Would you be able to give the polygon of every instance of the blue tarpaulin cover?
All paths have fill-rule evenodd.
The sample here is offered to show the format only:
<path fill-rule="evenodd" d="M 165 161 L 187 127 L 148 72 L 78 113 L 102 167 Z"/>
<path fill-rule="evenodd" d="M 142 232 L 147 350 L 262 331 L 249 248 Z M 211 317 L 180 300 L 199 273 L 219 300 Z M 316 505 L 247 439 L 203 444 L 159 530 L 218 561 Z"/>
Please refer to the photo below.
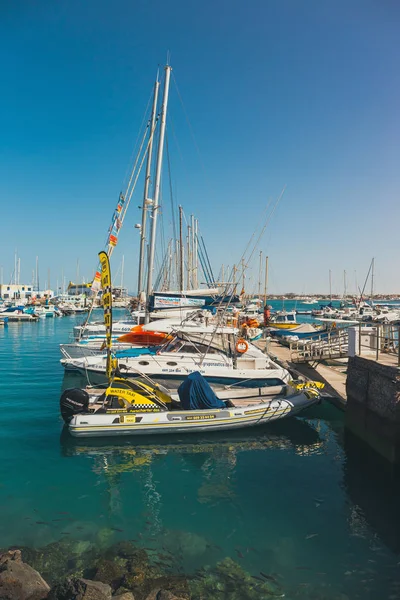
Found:
<path fill-rule="evenodd" d="M 205 379 L 199 372 L 194 372 L 187 376 L 187 377 L 178 388 L 178 392 L 182 408 L 186 410 L 199 410 L 206 409 L 225 408 L 225 403 L 219 399 L 217 397 L 207 381 Z"/>

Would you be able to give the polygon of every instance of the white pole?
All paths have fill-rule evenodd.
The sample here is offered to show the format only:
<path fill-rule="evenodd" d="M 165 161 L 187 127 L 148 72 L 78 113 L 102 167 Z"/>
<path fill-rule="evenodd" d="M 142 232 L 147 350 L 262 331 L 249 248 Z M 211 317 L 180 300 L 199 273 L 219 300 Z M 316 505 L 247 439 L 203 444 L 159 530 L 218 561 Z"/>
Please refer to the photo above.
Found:
<path fill-rule="evenodd" d="M 158 97 L 159 86 L 158 73 L 154 86 L 153 106 L 152 107 L 151 120 L 146 169 L 144 190 L 142 212 L 142 219 L 140 245 L 139 256 L 138 290 L 139 306 L 139 310 L 141 309 L 140 296 L 144 286 L 144 274 L 145 254 L 146 232 L 147 211 L 151 208 L 151 201 L 148 197 L 150 184 L 153 147 L 153 144 Z"/>
<path fill-rule="evenodd" d="M 371 281 L 371 301 L 373 300 L 374 286 L 374 258 L 372 258 L 372 264 Z"/>
<path fill-rule="evenodd" d="M 38 260 L 38 256 L 36 256 L 36 290 L 38 293 L 39 289 L 39 273 Z"/>
<path fill-rule="evenodd" d="M 147 287 L 146 299 L 147 303 L 147 307 L 145 319 L 145 323 L 149 323 L 149 317 L 148 304 L 150 296 L 152 292 L 152 281 L 154 268 L 155 246 L 156 238 L 157 218 L 158 214 L 161 178 L 163 152 L 166 124 L 169 85 L 170 79 L 171 67 L 167 65 L 165 68 L 165 77 L 163 99 L 161 113 L 161 119 L 159 139 L 157 158 L 152 211 L 152 222 L 149 252 Z"/>
<path fill-rule="evenodd" d="M 17 282 L 19 286 L 20 283 L 20 257 L 18 257 L 17 270 Z"/>
<path fill-rule="evenodd" d="M 121 274 L 121 298 L 122 296 L 123 290 L 123 286 L 124 268 L 124 254 L 122 257 Z"/>
<path fill-rule="evenodd" d="M 198 281 L 198 221 L 199 220 L 195 219 L 194 241 L 194 286 L 197 290 L 199 286 Z"/>

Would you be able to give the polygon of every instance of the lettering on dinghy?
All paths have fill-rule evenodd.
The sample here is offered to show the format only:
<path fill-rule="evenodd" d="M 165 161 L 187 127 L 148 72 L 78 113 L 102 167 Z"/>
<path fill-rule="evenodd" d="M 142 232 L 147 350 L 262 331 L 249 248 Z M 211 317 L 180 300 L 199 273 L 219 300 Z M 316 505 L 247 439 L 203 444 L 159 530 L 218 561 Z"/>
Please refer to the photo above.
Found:
<path fill-rule="evenodd" d="M 216 415 L 214 414 L 207 414 L 203 415 L 191 415 L 186 416 L 186 420 L 192 421 L 203 420 L 207 420 L 216 418 Z"/>

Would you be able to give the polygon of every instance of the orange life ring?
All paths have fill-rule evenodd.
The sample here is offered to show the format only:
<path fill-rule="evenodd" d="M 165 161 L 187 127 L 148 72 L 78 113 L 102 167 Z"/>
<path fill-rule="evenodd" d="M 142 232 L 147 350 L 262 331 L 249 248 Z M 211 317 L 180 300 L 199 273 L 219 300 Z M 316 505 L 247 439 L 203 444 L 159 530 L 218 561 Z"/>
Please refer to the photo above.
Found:
<path fill-rule="evenodd" d="M 247 352 L 248 348 L 249 350 L 249 345 L 247 341 L 245 339 L 241 338 L 237 340 L 236 347 L 236 351 L 241 354 Z"/>

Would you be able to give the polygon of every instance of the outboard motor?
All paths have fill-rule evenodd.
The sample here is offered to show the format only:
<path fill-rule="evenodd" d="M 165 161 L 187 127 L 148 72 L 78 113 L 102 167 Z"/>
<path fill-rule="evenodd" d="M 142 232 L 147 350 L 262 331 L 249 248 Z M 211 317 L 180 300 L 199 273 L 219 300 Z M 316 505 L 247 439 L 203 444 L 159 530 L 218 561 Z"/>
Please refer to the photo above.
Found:
<path fill-rule="evenodd" d="M 60 399 L 60 410 L 64 422 L 68 424 L 72 417 L 77 414 L 88 412 L 89 404 L 89 395 L 86 391 L 79 388 L 70 388 L 63 392 Z"/>

